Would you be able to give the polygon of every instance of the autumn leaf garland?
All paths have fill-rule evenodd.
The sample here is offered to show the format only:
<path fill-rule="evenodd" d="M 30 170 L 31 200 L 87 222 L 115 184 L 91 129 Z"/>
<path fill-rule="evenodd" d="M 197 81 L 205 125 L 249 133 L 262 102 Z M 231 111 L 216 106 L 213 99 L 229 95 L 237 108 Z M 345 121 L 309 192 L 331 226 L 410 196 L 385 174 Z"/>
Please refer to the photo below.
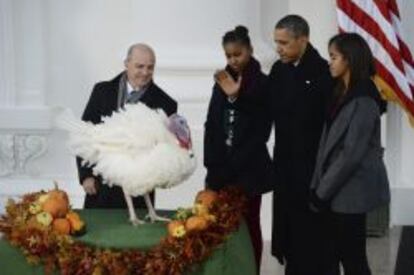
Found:
<path fill-rule="evenodd" d="M 45 273 L 49 274 L 58 269 L 62 275 L 80 274 L 181 274 L 185 271 L 193 269 L 209 257 L 219 245 L 226 241 L 229 235 L 238 229 L 245 207 L 246 198 L 239 189 L 230 187 L 218 192 L 216 197 L 217 203 L 209 206 L 208 216 L 211 220 L 207 227 L 202 226 L 200 230 L 190 231 L 178 238 L 170 234 L 161 240 L 159 244 L 148 251 L 104 249 L 87 245 L 74 239 L 69 235 L 59 234 L 52 229 L 42 230 L 35 227 L 28 227 L 27 222 L 30 215 L 30 207 L 44 192 L 26 194 L 20 202 L 10 201 L 6 208 L 6 214 L 0 218 L 0 231 L 11 244 L 21 249 L 29 263 L 44 265 Z M 195 209 L 204 216 L 205 210 L 198 205 Z M 195 202 L 201 203 L 204 199 Z"/>

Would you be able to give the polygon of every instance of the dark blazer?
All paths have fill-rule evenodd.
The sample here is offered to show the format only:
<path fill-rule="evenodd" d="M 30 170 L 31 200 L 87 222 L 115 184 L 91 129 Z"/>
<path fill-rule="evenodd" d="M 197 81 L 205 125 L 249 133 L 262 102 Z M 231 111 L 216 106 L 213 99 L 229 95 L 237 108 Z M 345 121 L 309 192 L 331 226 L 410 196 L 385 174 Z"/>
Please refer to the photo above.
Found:
<path fill-rule="evenodd" d="M 275 143 L 273 155 L 273 162 L 276 173 L 276 185 L 277 193 L 284 192 L 277 199 L 282 199 L 292 207 L 307 208 L 307 201 L 310 184 L 314 168 L 319 141 L 323 126 L 328 96 L 332 90 L 333 82 L 329 72 L 328 64 L 310 44 L 296 68 L 293 64 L 287 64 L 277 61 L 273 66 L 269 75 L 269 87 L 271 95 L 272 115 L 275 125 Z"/>
<path fill-rule="evenodd" d="M 124 74 L 122 73 L 109 81 L 100 82 L 95 84 L 88 102 L 82 116 L 82 120 L 91 122 L 95 124 L 102 123 L 102 116 L 109 116 L 118 109 L 118 97 L 121 78 Z M 126 208 L 122 191 L 118 186 L 110 187 L 102 184 L 102 179 L 93 175 L 92 169 L 82 164 L 82 159 L 77 157 L 77 161 L 79 176 L 79 180 L 81 184 L 85 178 L 93 176 L 98 180 L 98 195 L 87 195 L 85 201 L 85 208 Z M 162 109 L 168 116 L 177 112 L 177 102 L 158 87 L 155 83 L 151 82 L 149 86 L 140 101 L 149 107 L 155 109 Z M 135 206 L 144 206 L 143 202 L 135 199 Z"/>
<path fill-rule="evenodd" d="M 311 186 L 318 198 L 329 203 L 332 211 L 342 213 L 365 213 L 381 205 L 389 202 L 390 198 L 389 183 L 383 159 L 383 149 L 381 145 L 381 125 L 380 116 L 381 104 L 375 84 L 370 80 L 365 80 L 357 84 L 354 88 L 349 90 L 347 98 L 332 121 L 329 128 L 325 125 L 319 147 L 316 167 Z"/>
<path fill-rule="evenodd" d="M 278 61 L 274 64 L 269 75 L 269 88 L 271 95 L 271 103 L 272 117 L 275 127 L 275 145 L 273 155 L 273 163 L 276 175 L 273 208 L 272 252 L 281 262 L 286 255 L 288 249 L 292 249 L 291 239 L 300 237 L 302 241 L 307 235 L 317 239 L 318 234 L 312 235 L 314 229 L 306 228 L 312 220 L 308 209 L 309 195 L 309 189 L 315 165 L 317 151 L 325 117 L 328 95 L 332 92 L 333 81 L 329 72 L 328 64 L 309 43 L 306 50 L 297 66 Z M 292 236 L 293 233 L 297 234 L 302 230 L 299 236 Z M 291 229 L 291 226 L 296 227 L 294 233 Z M 303 224 L 295 224 L 299 219 Z M 306 243 L 302 243 L 306 247 L 310 245 Z M 290 218 L 292 211 L 295 216 Z M 299 246 L 293 249 L 301 249 Z"/>
<path fill-rule="evenodd" d="M 226 147 L 225 141 L 226 137 L 224 123 L 224 112 L 230 103 L 218 84 L 214 85 L 205 124 L 204 147 L 204 164 L 207 170 L 206 183 L 207 187 L 217 190 L 231 184 L 240 186 L 250 195 L 261 194 L 270 190 L 273 184 L 273 172 L 270 155 L 266 145 L 271 129 L 270 117 L 266 106 L 268 98 L 266 94 L 266 76 L 262 73 L 258 62 L 252 59 L 243 73 L 241 88 L 238 98 L 233 104 L 238 114 L 235 124 L 233 147 Z"/>

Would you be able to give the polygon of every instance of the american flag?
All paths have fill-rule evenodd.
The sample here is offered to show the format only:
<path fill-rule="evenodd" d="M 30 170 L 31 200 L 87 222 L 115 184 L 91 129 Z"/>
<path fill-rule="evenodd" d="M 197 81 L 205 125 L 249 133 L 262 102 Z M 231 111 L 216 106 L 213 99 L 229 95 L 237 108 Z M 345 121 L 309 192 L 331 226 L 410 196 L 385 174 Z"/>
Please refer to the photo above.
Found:
<path fill-rule="evenodd" d="M 413 126 L 414 124 L 414 62 L 409 48 L 404 40 L 401 24 L 401 18 L 396 0 L 337 0 L 337 14 L 339 29 L 343 32 L 356 32 L 365 38 L 369 45 L 373 53 L 375 59 L 377 74 L 374 79 L 382 94 L 386 99 L 397 102 L 408 114 Z"/>

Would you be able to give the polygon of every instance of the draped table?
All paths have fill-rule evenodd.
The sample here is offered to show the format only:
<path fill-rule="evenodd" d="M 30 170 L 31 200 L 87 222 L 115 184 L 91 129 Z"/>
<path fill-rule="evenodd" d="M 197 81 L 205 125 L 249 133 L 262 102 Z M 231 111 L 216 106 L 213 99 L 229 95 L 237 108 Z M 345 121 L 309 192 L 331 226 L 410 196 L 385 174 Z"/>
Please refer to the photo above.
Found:
<path fill-rule="evenodd" d="M 128 220 L 128 213 L 126 209 L 86 209 L 78 211 L 87 224 L 87 233 L 83 236 L 77 238 L 77 240 L 96 246 L 104 248 L 129 249 L 133 248 L 143 250 L 147 250 L 159 243 L 160 239 L 168 234 L 164 223 L 158 222 L 153 224 L 149 223 L 135 227 L 130 224 Z M 252 246 L 246 225 L 243 222 L 238 230 L 231 234 L 225 243 L 218 247 L 214 253 L 193 272 L 188 274 L 240 275 L 238 274 L 255 275 L 256 271 Z M 5 275 L 43 274 L 43 267 L 29 265 L 20 250 L 12 246 L 4 239 L 0 239 L 0 274 Z M 173 212 L 165 211 L 160 213 L 165 216 L 170 216 Z M 138 216 L 144 216 L 143 210 L 137 210 Z"/>

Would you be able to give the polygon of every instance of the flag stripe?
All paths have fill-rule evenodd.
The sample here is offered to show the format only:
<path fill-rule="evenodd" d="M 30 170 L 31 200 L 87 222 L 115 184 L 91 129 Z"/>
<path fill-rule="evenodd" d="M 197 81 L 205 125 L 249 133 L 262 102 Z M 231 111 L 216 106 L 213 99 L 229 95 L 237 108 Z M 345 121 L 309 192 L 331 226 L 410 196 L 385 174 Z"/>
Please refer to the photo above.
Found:
<path fill-rule="evenodd" d="M 345 4 L 340 6 L 341 10 L 348 15 L 352 13 L 352 21 L 355 21 L 355 25 L 356 25 L 362 28 L 382 44 L 382 45 L 391 56 L 393 61 L 400 71 L 404 71 L 404 67 L 398 50 L 398 42 L 394 34 L 386 34 L 381 30 L 384 29 L 380 27 L 377 22 L 372 19 L 369 14 L 368 14 L 353 3 L 349 1 L 341 1 Z M 393 44 L 388 38 L 393 37 L 392 36 L 396 39 Z M 388 21 L 387 26 L 391 27 Z"/>
<path fill-rule="evenodd" d="M 402 36 L 402 31 L 400 18 L 393 12 L 391 13 L 391 17 L 393 24 L 397 37 L 399 45 L 401 56 L 403 60 L 404 67 L 407 79 L 409 82 L 412 96 L 414 99 L 414 61 L 410 51 L 406 43 L 403 41 Z M 395 11 L 398 15 L 399 14 L 398 7 L 395 7 Z"/>
<path fill-rule="evenodd" d="M 387 3 L 388 3 L 388 7 L 392 13 L 394 13 L 399 19 L 400 17 L 400 15 L 398 7 L 396 0 L 388 0 Z"/>
<path fill-rule="evenodd" d="M 401 54 L 404 60 L 406 60 L 406 62 L 410 64 L 414 67 L 414 61 L 410 51 L 406 43 L 402 40 L 401 35 L 402 37 L 402 32 L 401 23 L 398 17 L 395 16 L 395 14 L 392 14 L 392 20 L 394 28 L 395 31 L 397 36 L 398 42 L 400 46 Z"/>
<path fill-rule="evenodd" d="M 337 0 L 337 12 L 338 24 L 341 31 L 359 33 L 366 40 L 372 51 L 375 61 L 378 75 L 382 80 L 380 85 L 384 87 L 383 91 L 389 91 L 385 93 L 394 99 L 398 98 L 397 102 L 413 117 L 414 113 L 414 60 L 409 48 L 404 40 L 401 24 L 401 19 L 396 0 Z"/>
<path fill-rule="evenodd" d="M 395 65 L 391 57 L 387 51 L 383 48 L 381 43 L 380 43 L 373 37 L 350 18 L 344 13 L 339 9 L 337 8 L 338 18 L 341 23 L 339 24 L 345 32 L 356 32 L 360 34 L 366 40 L 370 47 L 372 51 L 375 58 L 383 63 L 386 68 L 393 74 L 400 89 L 409 97 L 411 98 L 411 91 L 408 84 L 405 76 Z"/>
<path fill-rule="evenodd" d="M 404 69 L 406 77 L 410 85 L 410 90 L 414 99 L 414 63 L 413 58 L 407 45 L 402 38 L 402 31 L 400 18 L 399 11 L 396 1 L 392 0 L 385 1 L 379 0 L 375 0 L 376 5 L 380 8 L 382 13 L 387 13 L 391 20 L 398 43 L 401 57 L 403 60 Z"/>
<path fill-rule="evenodd" d="M 388 12 L 388 17 L 384 16 L 379 7 L 379 6 L 373 4 L 368 1 L 364 0 L 353 0 L 352 2 L 356 6 L 363 12 L 365 16 L 361 17 L 361 21 L 358 23 L 363 23 L 365 19 L 370 22 L 370 27 L 374 26 L 376 31 L 382 32 L 387 38 L 390 43 L 396 48 L 398 48 L 398 43 L 393 26 L 392 25 L 391 19 Z M 355 14 L 352 13 L 352 18 L 355 18 Z M 364 29 L 368 30 L 367 28 Z"/>
<path fill-rule="evenodd" d="M 373 0 L 374 3 L 371 3 L 367 1 L 365 1 L 366 5 L 369 6 L 375 7 L 380 13 L 381 11 L 382 16 L 383 16 L 388 20 L 386 21 L 391 21 L 390 10 L 388 6 L 388 3 L 383 0 Z"/>
<path fill-rule="evenodd" d="M 413 86 L 414 84 L 414 68 L 404 61 L 405 62 L 403 62 L 406 73 L 406 77 L 410 85 Z M 411 89 L 412 91 L 414 90 L 412 89 Z"/>
<path fill-rule="evenodd" d="M 409 99 L 401 90 L 394 77 L 387 69 L 382 63 L 377 60 L 375 60 L 378 73 L 383 79 L 385 81 L 392 87 L 397 96 L 401 101 L 404 105 L 405 109 L 411 113 L 412 114 L 414 114 L 414 102 Z"/>
<path fill-rule="evenodd" d="M 410 52 L 406 44 L 402 41 L 398 35 L 401 31 L 400 21 L 392 12 L 391 16 L 388 12 L 388 19 L 381 17 L 386 11 L 382 11 L 386 8 L 386 2 L 381 1 L 376 1 L 377 5 L 373 5 L 373 4 L 364 0 L 354 0 L 350 1 L 338 1 L 338 7 L 342 8 L 345 13 L 352 14 L 353 20 L 362 27 L 380 42 L 391 56 L 394 62 L 401 72 L 405 72 L 407 78 L 412 87 L 414 84 L 414 62 Z M 395 25 L 398 30 L 396 33 L 392 26 Z M 414 89 L 410 88 L 412 95 L 414 97 Z M 393 25 L 390 25 L 389 20 L 393 21 Z M 406 64 L 400 59 L 404 59 Z M 373 19 L 374 17 L 378 22 Z"/>

